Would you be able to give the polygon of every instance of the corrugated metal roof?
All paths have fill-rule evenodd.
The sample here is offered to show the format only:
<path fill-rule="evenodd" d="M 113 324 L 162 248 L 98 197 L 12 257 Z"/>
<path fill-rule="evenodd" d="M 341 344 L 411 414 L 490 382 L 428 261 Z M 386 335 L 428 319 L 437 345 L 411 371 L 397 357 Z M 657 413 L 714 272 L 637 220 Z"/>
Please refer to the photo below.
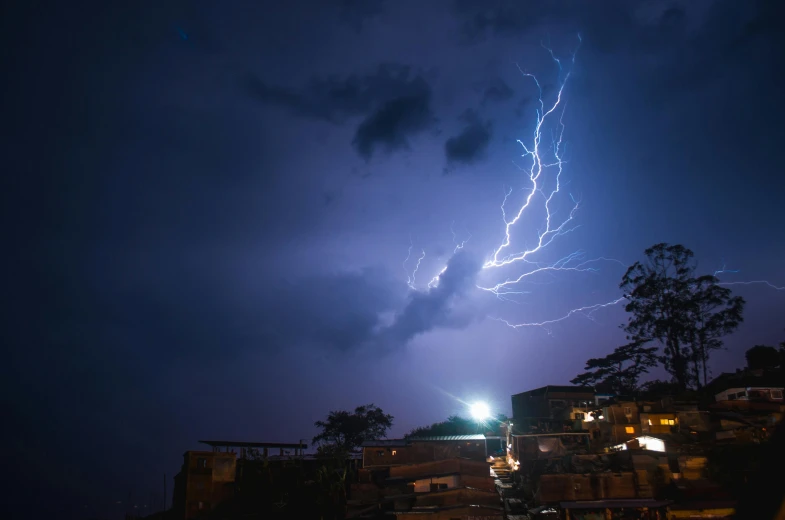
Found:
<path fill-rule="evenodd" d="M 409 444 L 406 439 L 378 439 L 376 440 L 369 440 L 362 443 L 360 447 L 403 447 Z"/>
<path fill-rule="evenodd" d="M 409 441 L 424 442 L 428 442 L 435 441 L 433 442 L 444 441 L 470 441 L 485 440 L 485 435 L 481 434 L 474 434 L 472 435 L 463 435 L 441 436 L 432 436 L 416 437 L 412 437 L 408 439 Z"/>
<path fill-rule="evenodd" d="M 307 444 L 293 443 L 281 443 L 259 442 L 231 441 L 217 440 L 200 440 L 199 443 L 205 444 L 215 448 L 222 447 L 232 447 L 269 448 L 300 448 L 307 449 Z"/>

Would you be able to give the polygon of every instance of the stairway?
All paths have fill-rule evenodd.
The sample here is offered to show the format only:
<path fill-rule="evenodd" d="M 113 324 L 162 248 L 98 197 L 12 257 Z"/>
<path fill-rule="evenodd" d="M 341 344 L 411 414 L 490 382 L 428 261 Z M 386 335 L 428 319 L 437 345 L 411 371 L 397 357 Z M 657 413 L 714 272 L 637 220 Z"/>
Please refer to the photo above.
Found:
<path fill-rule="evenodd" d="M 497 488 L 502 496 L 505 490 L 513 488 L 513 481 L 512 470 L 506 460 L 501 458 L 496 458 L 492 460 L 491 475 L 494 479 Z"/>

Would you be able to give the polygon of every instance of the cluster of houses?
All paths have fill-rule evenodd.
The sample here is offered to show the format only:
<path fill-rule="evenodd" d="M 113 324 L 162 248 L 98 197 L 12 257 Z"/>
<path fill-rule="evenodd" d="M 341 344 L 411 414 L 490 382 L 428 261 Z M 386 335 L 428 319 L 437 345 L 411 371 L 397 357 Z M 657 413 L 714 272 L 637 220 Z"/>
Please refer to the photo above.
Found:
<path fill-rule="evenodd" d="M 746 371 L 722 375 L 709 384 L 703 398 L 680 400 L 665 396 L 627 397 L 577 386 L 548 386 L 512 395 L 513 418 L 484 434 L 369 440 L 353 462 L 355 479 L 346 483 L 346 518 L 393 518 L 397 520 L 562 519 L 630 519 L 729 518 L 734 512 L 735 496 L 712 477 L 709 466 L 712 450 L 765 442 L 784 413 L 782 372 L 770 370 Z M 247 449 L 262 449 L 264 458 L 272 463 L 296 458 L 307 463 L 319 463 L 304 452 L 304 444 L 212 443 L 212 451 L 187 452 L 175 492 L 176 518 L 195 519 L 226 497 L 216 489 L 240 478 L 236 458 L 243 459 Z M 228 452 L 229 446 L 239 447 L 240 453 Z"/>

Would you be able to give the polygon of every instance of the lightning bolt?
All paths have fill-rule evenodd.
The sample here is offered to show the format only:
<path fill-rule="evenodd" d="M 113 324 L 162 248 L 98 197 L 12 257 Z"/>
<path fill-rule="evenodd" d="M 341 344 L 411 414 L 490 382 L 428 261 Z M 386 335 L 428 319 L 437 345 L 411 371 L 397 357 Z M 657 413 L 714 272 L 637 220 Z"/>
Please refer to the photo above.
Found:
<path fill-rule="evenodd" d="M 720 281 L 718 285 L 726 286 L 741 285 L 765 285 L 777 291 L 785 291 L 785 286 L 778 286 L 766 280 L 752 280 L 750 281 L 730 281 L 726 282 Z M 724 263 L 722 267 L 714 271 L 713 276 L 717 277 L 722 274 L 737 274 L 741 272 L 739 269 L 728 269 Z"/>
<path fill-rule="evenodd" d="M 536 285 L 552 283 L 558 274 L 570 272 L 597 273 L 601 262 L 617 263 L 626 269 L 626 263 L 606 257 L 589 258 L 584 251 L 576 251 L 554 262 L 547 262 L 541 258 L 544 251 L 559 238 L 576 230 L 579 226 L 574 220 L 581 203 L 572 193 L 566 192 L 562 176 L 566 162 L 564 134 L 565 89 L 572 74 L 572 67 L 565 71 L 564 64 L 550 46 L 542 45 L 558 68 L 558 86 L 552 100 L 546 101 L 541 83 L 537 77 L 517 66 L 520 73 L 534 83 L 538 93 L 535 126 L 529 142 L 517 141 L 523 151 L 524 166 L 516 165 L 525 175 L 525 186 L 518 190 L 513 187 L 506 188 L 500 207 L 503 224 L 503 237 L 482 266 L 482 271 L 517 269 L 517 274 L 494 284 L 484 286 L 476 285 L 479 290 L 490 293 L 500 300 L 520 304 L 518 298 L 532 293 L 522 288 L 523 284 Z M 539 322 L 517 323 L 501 318 L 492 318 L 516 329 L 527 327 L 541 327 L 547 330 L 549 326 L 579 314 L 594 321 L 594 312 L 624 302 L 622 297 L 606 302 L 587 305 L 570 310 L 562 316 Z M 522 230 L 531 232 L 530 219 L 537 218 L 538 211 L 542 219 L 539 229 L 535 228 L 536 237 L 533 244 L 520 246 L 515 244 Z M 454 245 L 453 254 L 464 248 L 472 235 L 459 242 L 453 223 L 450 228 Z M 447 267 L 445 265 L 428 283 L 427 290 L 436 288 Z M 415 289 L 415 275 L 425 254 L 424 249 L 414 270 L 407 281 L 410 288 Z M 578 34 L 578 44 L 569 61 L 573 66 L 582 40 Z M 412 244 L 403 265 L 411 259 Z M 569 204 L 567 210 L 558 210 L 565 201 Z"/>
<path fill-rule="evenodd" d="M 617 263 L 624 268 L 628 266 L 619 260 L 603 257 L 589 258 L 584 251 L 576 251 L 555 261 L 545 261 L 545 252 L 556 241 L 579 228 L 575 218 L 580 206 L 580 200 L 566 189 L 562 176 L 567 163 L 566 152 L 564 115 L 566 110 L 565 89 L 571 77 L 577 54 L 582 42 L 579 34 L 578 44 L 568 60 L 560 59 L 550 46 L 542 45 L 558 68 L 558 79 L 555 94 L 546 100 L 541 83 L 537 77 L 518 66 L 519 73 L 534 83 L 538 93 L 534 130 L 528 142 L 519 139 L 524 165 L 516 165 L 524 174 L 524 186 L 516 190 L 513 186 L 505 189 L 500 208 L 503 225 L 502 238 L 482 266 L 487 278 L 496 272 L 516 271 L 514 275 L 507 274 L 502 281 L 476 286 L 479 290 L 488 293 L 505 302 L 521 303 L 518 298 L 531 294 L 524 286 L 552 283 L 563 273 L 597 273 L 601 262 Z M 517 322 L 497 317 L 489 317 L 514 329 L 537 327 L 545 329 L 548 334 L 552 334 L 551 326 L 576 316 L 581 316 L 596 322 L 595 313 L 621 303 L 627 300 L 622 296 L 605 302 L 586 304 L 568 311 L 563 315 L 537 322 Z M 719 282 L 720 285 L 743 285 L 762 284 L 779 291 L 785 289 L 765 280 Z M 450 228 L 454 245 L 453 254 L 464 248 L 470 237 L 460 242 L 452 224 Z M 440 278 L 447 269 L 445 265 L 428 284 L 428 290 L 438 287 Z M 414 289 L 415 275 L 425 254 L 424 249 L 408 281 L 410 288 Z M 724 266 L 714 271 L 714 276 L 739 273 Z M 534 239 L 519 245 L 521 234 L 534 232 Z M 532 219 L 539 219 L 539 227 L 531 227 Z M 404 265 L 411 258 L 411 243 Z"/>
<path fill-rule="evenodd" d="M 597 311 L 620 303 L 626 300 L 624 296 L 608 302 L 596 304 L 577 308 L 571 310 L 566 314 L 560 317 L 535 323 L 513 323 L 507 320 L 500 318 L 491 318 L 506 324 L 513 329 L 517 329 L 527 327 L 543 327 L 563 321 L 577 314 L 581 314 L 591 320 L 594 320 L 593 314 Z"/>
<path fill-rule="evenodd" d="M 408 284 L 411 289 L 416 290 L 416 275 L 420 267 L 422 260 L 425 258 L 426 254 L 424 249 L 422 249 L 420 257 L 418 257 L 417 262 L 413 270 L 410 278 L 410 282 Z"/>
<path fill-rule="evenodd" d="M 453 243 L 455 247 L 453 251 L 453 254 L 457 253 L 459 250 L 463 249 L 467 242 L 472 238 L 472 234 L 468 233 L 469 236 L 465 239 L 459 242 L 458 243 L 457 234 L 454 230 L 454 220 L 451 224 L 450 229 L 453 239 Z"/>
<path fill-rule="evenodd" d="M 517 268 L 517 274 L 492 285 L 477 287 L 504 301 L 519 303 L 514 297 L 531 293 L 520 288 L 522 284 L 539 284 L 554 280 L 557 274 L 568 272 L 597 273 L 599 262 L 611 262 L 626 267 L 622 261 L 604 257 L 588 258 L 584 251 L 576 251 L 554 262 L 546 262 L 540 259 L 546 249 L 558 239 L 576 230 L 580 226 L 574 221 L 581 202 L 570 192 L 565 193 L 565 184 L 562 179 L 565 165 L 564 116 L 566 107 L 565 90 L 572 74 L 572 67 L 565 71 L 563 62 L 550 47 L 541 43 L 559 70 L 558 88 L 550 101 L 546 101 L 541 84 L 537 77 L 518 66 L 519 73 L 533 82 L 538 92 L 536 118 L 530 142 L 517 141 L 523 150 L 522 156 L 527 166 L 517 166 L 526 176 L 526 186 L 521 189 L 523 193 L 516 207 L 512 203 L 517 197 L 516 190 L 511 187 L 506 190 L 500 207 L 504 226 L 502 239 L 483 266 L 483 270 L 489 271 L 505 268 Z M 587 305 L 570 310 L 562 316 L 538 322 L 519 323 L 500 318 L 493 318 L 515 329 L 527 327 L 547 327 L 579 314 L 594 321 L 594 312 L 619 304 L 626 299 L 622 297 L 606 302 Z M 525 230 L 532 214 L 536 217 L 538 213 L 544 216 L 532 245 L 516 246 L 516 237 Z M 579 34 L 579 42 L 569 61 L 573 66 L 582 41 Z M 569 209 L 560 213 L 557 208 L 566 201 Z M 544 139 L 549 131 L 550 139 Z"/>
<path fill-rule="evenodd" d="M 407 255 L 402 264 L 404 271 L 407 276 L 407 285 L 411 290 L 416 290 L 416 276 L 421 264 L 422 260 L 425 258 L 426 254 L 424 249 L 421 250 L 421 254 L 418 258 L 414 268 L 410 273 L 407 267 L 407 262 L 411 259 L 411 255 L 413 247 L 413 242 L 410 235 L 410 244 L 408 250 Z"/>

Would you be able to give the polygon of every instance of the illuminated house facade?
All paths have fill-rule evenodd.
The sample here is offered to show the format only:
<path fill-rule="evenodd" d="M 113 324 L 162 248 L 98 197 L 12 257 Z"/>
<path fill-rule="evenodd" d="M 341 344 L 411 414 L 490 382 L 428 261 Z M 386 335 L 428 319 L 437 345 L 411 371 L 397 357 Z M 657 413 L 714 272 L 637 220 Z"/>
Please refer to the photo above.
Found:
<path fill-rule="evenodd" d="M 574 429 L 575 423 L 585 421 L 588 415 L 597 405 L 597 399 L 594 389 L 587 387 L 550 385 L 511 396 L 512 404 L 514 431 L 522 433 L 561 432 Z"/>
<path fill-rule="evenodd" d="M 783 403 L 783 392 L 785 388 L 785 383 L 782 372 L 778 370 L 741 370 L 735 373 L 724 373 L 709 383 L 708 387 L 714 396 L 716 402 L 737 400 L 748 401 Z"/>
<path fill-rule="evenodd" d="M 447 519 L 471 517 L 503 518 L 504 513 L 486 455 L 486 437 L 480 434 L 366 441 L 363 445 L 363 467 L 359 472 L 358 482 L 350 485 L 349 502 L 349 515 L 358 515 L 370 511 L 385 511 L 396 518 L 422 517 L 426 513 L 429 519 Z"/>

